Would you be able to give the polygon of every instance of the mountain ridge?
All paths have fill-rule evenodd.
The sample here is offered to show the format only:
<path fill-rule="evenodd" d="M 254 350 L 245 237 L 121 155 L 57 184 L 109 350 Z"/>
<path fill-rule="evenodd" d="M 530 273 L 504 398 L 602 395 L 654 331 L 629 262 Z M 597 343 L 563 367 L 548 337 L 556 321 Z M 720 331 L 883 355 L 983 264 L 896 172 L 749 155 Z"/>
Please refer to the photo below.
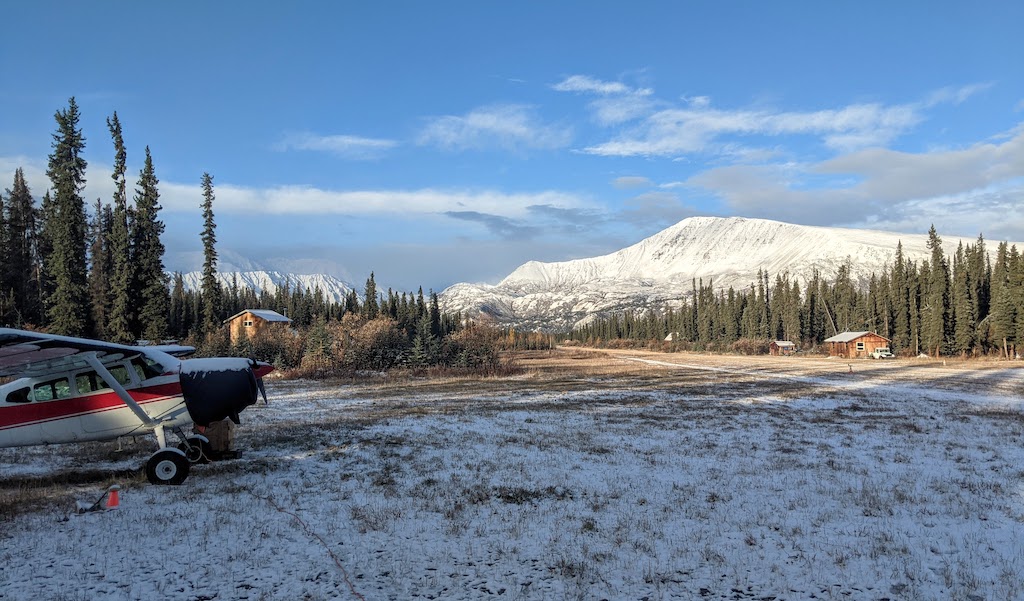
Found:
<path fill-rule="evenodd" d="M 898 244 L 902 244 L 904 256 L 915 262 L 930 258 L 926 234 L 895 233 L 886 231 L 798 225 L 762 219 L 738 217 L 691 217 L 621 250 L 597 257 L 547 263 L 529 260 L 495 285 L 458 283 L 439 294 L 441 309 L 516 327 L 563 330 L 582 325 L 595 316 L 628 309 L 679 303 L 690 291 L 695 279 L 719 289 L 744 288 L 755 282 L 759 269 L 773 276 L 786 273 L 803 287 L 816 270 L 824 279 L 833 279 L 841 265 L 849 263 L 854 279 L 865 285 L 872 272 L 878 273 L 892 265 Z M 973 239 L 953 236 L 943 237 L 943 250 L 949 255 L 959 242 L 974 243 Z"/>
<path fill-rule="evenodd" d="M 218 281 L 225 289 L 229 288 L 236 277 L 239 288 L 250 288 L 258 295 L 265 291 L 272 296 L 282 286 L 287 283 L 291 289 L 299 288 L 311 293 L 319 289 L 327 300 L 340 303 L 344 301 L 347 294 L 352 290 L 353 286 L 335 277 L 325 274 L 297 274 L 266 270 L 220 272 L 216 274 Z M 201 289 L 202 271 L 193 271 L 182 274 L 183 285 L 186 290 L 197 290 Z"/>

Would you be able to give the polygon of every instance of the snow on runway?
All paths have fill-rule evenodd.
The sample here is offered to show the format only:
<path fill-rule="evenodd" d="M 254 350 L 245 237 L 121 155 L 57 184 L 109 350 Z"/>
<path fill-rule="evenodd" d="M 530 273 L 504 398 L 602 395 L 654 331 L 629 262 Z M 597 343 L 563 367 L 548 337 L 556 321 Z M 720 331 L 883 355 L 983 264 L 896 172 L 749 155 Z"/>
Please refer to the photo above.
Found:
<path fill-rule="evenodd" d="M 308 382 L 268 382 L 269 406 L 257 405 L 244 414 L 238 442 L 244 459 L 198 467 L 181 487 L 154 487 L 137 480 L 124 484 L 120 511 L 68 517 L 72 508 L 24 512 L 5 520 L 0 535 L 0 599 L 603 599 L 1019 599 L 1024 597 L 1024 418 L 1015 391 L 1020 371 L 985 374 L 960 393 L 946 381 L 896 379 L 896 370 L 844 380 L 838 375 L 761 370 L 708 358 L 642 356 L 659 374 L 536 376 L 417 391 L 412 386 L 370 387 Z M 45 450 L 0 450 L 0 474 L 75 471 L 72 446 Z M 148 451 L 141 447 L 111 468 L 141 464 Z M 83 483 L 82 499 L 94 493 Z"/>

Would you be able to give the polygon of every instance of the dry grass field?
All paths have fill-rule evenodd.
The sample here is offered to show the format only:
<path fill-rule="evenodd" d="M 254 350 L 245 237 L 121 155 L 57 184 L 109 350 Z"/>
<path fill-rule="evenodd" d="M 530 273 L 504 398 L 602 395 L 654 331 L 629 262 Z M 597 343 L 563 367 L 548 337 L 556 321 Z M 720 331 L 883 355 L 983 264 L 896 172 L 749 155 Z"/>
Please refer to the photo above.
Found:
<path fill-rule="evenodd" d="M 0 599 L 11 599 L 778 599 L 931 599 L 1010 600 L 1024 598 L 1024 370 L 1019 362 L 863 361 L 560 349 L 516 356 L 521 372 L 504 378 L 419 379 L 408 376 L 329 382 L 269 381 L 270 405 L 249 408 L 237 436 L 243 458 L 199 467 L 181 487 L 150 487 L 137 470 L 152 449 L 149 441 L 38 448 L 0 450 Z M 113 481 L 123 485 L 121 510 L 71 516 L 75 500 L 89 500 Z"/>

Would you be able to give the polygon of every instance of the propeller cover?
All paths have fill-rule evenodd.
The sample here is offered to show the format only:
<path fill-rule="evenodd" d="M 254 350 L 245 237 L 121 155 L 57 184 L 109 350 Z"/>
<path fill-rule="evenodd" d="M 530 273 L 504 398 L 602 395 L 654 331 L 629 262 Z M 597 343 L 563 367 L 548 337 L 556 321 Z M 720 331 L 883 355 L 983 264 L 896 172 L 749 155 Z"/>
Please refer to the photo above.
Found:
<path fill-rule="evenodd" d="M 238 413 L 256 402 L 259 388 L 256 375 L 253 370 L 257 362 L 242 358 L 208 358 L 181 360 L 180 379 L 182 393 L 186 407 L 193 421 L 197 425 L 205 427 L 214 422 L 229 418 L 236 424 L 240 423 Z"/>

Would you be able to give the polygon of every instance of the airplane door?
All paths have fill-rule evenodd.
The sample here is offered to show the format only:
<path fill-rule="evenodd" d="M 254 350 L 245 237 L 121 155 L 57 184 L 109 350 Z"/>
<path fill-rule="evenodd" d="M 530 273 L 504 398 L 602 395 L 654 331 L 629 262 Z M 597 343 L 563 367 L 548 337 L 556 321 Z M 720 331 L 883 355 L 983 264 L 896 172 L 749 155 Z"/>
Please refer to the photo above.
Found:
<path fill-rule="evenodd" d="M 70 380 L 66 376 L 32 384 L 31 394 L 32 400 L 31 407 L 36 418 L 41 441 L 48 443 L 74 442 L 83 439 L 81 421 L 74 403 Z"/>
<path fill-rule="evenodd" d="M 118 431 L 127 431 L 138 426 L 138 420 L 105 381 L 94 370 L 75 374 L 75 385 L 80 396 L 78 400 L 82 409 L 81 418 L 83 430 L 93 438 L 97 435 L 110 436 L 117 435 Z M 123 386 L 130 388 L 134 385 L 132 378 L 133 370 L 129 370 L 124 364 L 115 364 L 108 367 L 109 372 Z"/>

